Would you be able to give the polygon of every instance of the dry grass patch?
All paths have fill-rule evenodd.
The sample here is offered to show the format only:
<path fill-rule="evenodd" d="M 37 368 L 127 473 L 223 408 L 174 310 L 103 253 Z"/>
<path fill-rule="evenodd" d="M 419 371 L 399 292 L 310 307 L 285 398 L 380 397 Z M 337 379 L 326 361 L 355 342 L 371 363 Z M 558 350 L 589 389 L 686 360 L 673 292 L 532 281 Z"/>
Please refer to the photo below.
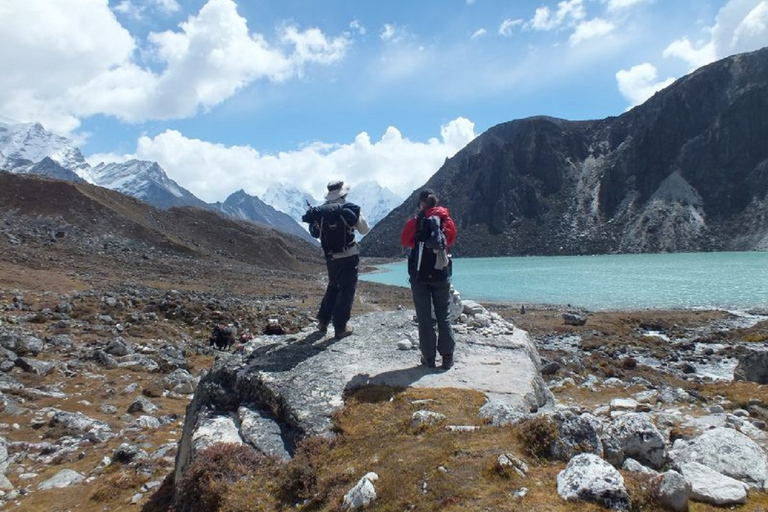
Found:
<path fill-rule="evenodd" d="M 472 511 L 505 510 L 571 512 L 598 512 L 600 507 L 583 503 L 566 503 L 556 494 L 556 477 L 565 464 L 536 459 L 525 453 L 532 438 L 521 436 L 517 428 L 489 426 L 477 413 L 486 398 L 477 391 L 450 389 L 401 389 L 380 387 L 362 389 L 348 396 L 345 407 L 335 415 L 336 439 L 309 438 L 298 446 L 294 459 L 279 468 L 258 468 L 232 484 L 225 500 L 209 510 L 233 512 L 274 510 L 334 511 L 339 510 L 343 495 L 367 472 L 376 472 L 380 478 L 374 483 L 378 497 L 371 510 L 382 511 Z M 526 461 L 530 468 L 527 476 L 494 470 L 500 454 L 509 454 Z M 415 428 L 410 425 L 413 412 L 423 409 L 447 415 L 445 422 L 425 428 Z M 469 431 L 447 430 L 446 425 L 471 425 L 479 428 Z M 514 494 L 524 488 L 524 497 L 516 498 Z"/>
<path fill-rule="evenodd" d="M 609 340 L 624 339 L 635 336 L 642 331 L 653 330 L 663 331 L 673 337 L 681 328 L 691 328 L 707 323 L 727 318 L 730 314 L 724 311 L 652 310 L 631 312 L 619 311 L 606 311 L 588 312 L 585 326 L 575 326 L 565 325 L 562 315 L 568 308 L 545 308 L 527 307 L 526 313 L 520 314 L 520 305 L 510 304 L 485 304 L 488 309 L 496 312 L 522 329 L 534 335 L 555 333 L 564 334 L 588 334 L 599 333 Z"/>
<path fill-rule="evenodd" d="M 243 485 L 248 489 L 259 484 L 271 491 L 269 482 L 273 481 L 278 465 L 277 459 L 258 454 L 246 445 L 218 443 L 198 453 L 179 484 L 179 499 L 176 510 L 182 512 L 232 510 L 228 504 L 233 496 L 233 486 L 239 483 L 238 489 L 244 490 Z M 253 474 L 260 474 L 265 478 L 266 485 L 253 479 Z M 269 500 L 257 499 L 266 505 Z M 271 496 L 272 492 L 266 492 L 267 496 Z"/>
<path fill-rule="evenodd" d="M 723 382 L 693 383 L 691 387 L 699 396 L 708 397 L 709 401 L 722 405 L 726 410 L 741 409 L 746 409 L 751 405 L 758 405 L 762 407 L 768 407 L 768 385 L 761 385 L 753 382 L 743 381 Z"/>

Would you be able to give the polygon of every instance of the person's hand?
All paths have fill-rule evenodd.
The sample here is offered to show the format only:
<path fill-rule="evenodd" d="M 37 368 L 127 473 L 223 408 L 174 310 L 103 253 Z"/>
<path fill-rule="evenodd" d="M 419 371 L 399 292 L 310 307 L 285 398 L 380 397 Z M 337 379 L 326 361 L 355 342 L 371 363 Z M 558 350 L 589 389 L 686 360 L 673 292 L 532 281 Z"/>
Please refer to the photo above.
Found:
<path fill-rule="evenodd" d="M 310 207 L 307 211 L 302 217 L 301 219 L 303 222 L 310 223 L 310 224 L 314 222 L 316 218 L 317 214 L 317 208 L 315 207 Z"/>

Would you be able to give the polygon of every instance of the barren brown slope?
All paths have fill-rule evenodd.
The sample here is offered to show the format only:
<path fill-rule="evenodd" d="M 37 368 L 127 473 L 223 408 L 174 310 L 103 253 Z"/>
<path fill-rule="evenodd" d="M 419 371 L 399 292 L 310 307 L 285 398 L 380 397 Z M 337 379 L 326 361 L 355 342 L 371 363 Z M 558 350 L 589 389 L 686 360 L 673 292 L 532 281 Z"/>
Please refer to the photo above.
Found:
<path fill-rule="evenodd" d="M 227 282 L 227 286 L 234 286 L 243 279 L 234 276 L 253 276 L 253 281 L 263 281 L 266 276 L 276 277 L 282 274 L 316 274 L 322 271 L 322 261 L 318 249 L 298 238 L 255 224 L 225 218 L 213 212 L 192 208 L 156 209 L 138 200 L 101 187 L 0 172 L 0 234 L 0 261 L 36 269 L 61 268 L 91 284 L 95 281 L 147 282 L 156 285 L 167 277 L 168 285 L 179 284 Z"/>

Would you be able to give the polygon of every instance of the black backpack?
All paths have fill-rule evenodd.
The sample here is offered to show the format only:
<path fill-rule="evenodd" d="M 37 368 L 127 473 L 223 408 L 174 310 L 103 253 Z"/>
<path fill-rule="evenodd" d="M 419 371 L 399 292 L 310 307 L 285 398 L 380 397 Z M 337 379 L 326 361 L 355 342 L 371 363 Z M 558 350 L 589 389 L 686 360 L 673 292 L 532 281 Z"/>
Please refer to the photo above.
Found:
<path fill-rule="evenodd" d="M 441 225 L 441 219 L 436 216 L 425 217 L 421 212 L 417 217 L 414 240 L 415 244 L 409 255 L 408 263 L 409 275 L 421 281 L 434 282 L 444 281 L 452 275 L 452 263 L 449 257 L 448 266 L 441 269 L 436 269 L 437 257 L 435 250 L 445 250 L 447 246 L 445 234 Z"/>
<path fill-rule="evenodd" d="M 336 253 L 340 253 L 354 245 L 355 240 L 353 227 L 357 224 L 360 210 L 359 206 L 349 203 L 342 204 L 338 203 L 327 203 L 321 206 L 311 208 L 303 218 L 306 222 L 310 222 L 310 235 L 320 239 L 321 245 L 327 258 Z"/>

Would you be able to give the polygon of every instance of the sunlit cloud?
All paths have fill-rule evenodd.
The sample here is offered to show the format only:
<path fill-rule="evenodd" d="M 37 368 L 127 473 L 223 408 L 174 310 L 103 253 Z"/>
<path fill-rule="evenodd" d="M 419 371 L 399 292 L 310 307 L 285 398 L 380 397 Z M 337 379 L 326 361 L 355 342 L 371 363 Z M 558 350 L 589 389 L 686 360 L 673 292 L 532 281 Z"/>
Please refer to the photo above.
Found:
<path fill-rule="evenodd" d="M 540 7 L 536 9 L 533 19 L 529 22 L 528 26 L 534 30 L 547 31 L 562 27 L 576 24 L 586 17 L 586 11 L 582 0 L 566 0 L 558 3 L 557 9 L 553 11 L 547 6 Z"/>
<path fill-rule="evenodd" d="M 674 82 L 674 78 L 668 78 L 664 80 L 658 80 L 658 70 L 651 63 L 644 63 L 632 67 L 628 70 L 622 70 L 616 73 L 616 77 L 621 94 L 630 102 L 631 106 L 639 105 L 645 101 L 657 92 Z"/>
<path fill-rule="evenodd" d="M 146 121 L 187 118 L 221 103 L 254 81 L 265 80 L 278 82 L 301 76 L 308 65 L 330 65 L 344 58 L 350 42 L 346 36 L 329 37 L 317 28 L 302 29 L 294 25 L 281 26 L 275 41 L 269 42 L 264 35 L 250 33 L 233 0 L 209 0 L 197 14 L 189 16 L 176 30 L 150 33 L 144 53 L 154 59 L 154 69 L 143 67 L 136 61 L 137 43 L 117 19 L 104 0 L 85 0 L 63 4 L 44 0 L 4 0 L 0 13 L 0 47 L 14 48 L 14 52 L 0 52 L 0 68 L 13 71 L 0 74 L 0 112 L 14 118 L 39 122 L 59 133 L 67 134 L 78 128 L 81 118 L 97 114 L 112 116 L 131 123 Z M 152 6 L 170 11 L 179 8 L 175 1 L 156 1 L 142 4 L 123 2 L 116 6 L 117 11 Z"/>
<path fill-rule="evenodd" d="M 276 154 L 262 154 L 248 146 L 229 146 L 186 137 L 176 130 L 168 130 L 154 137 L 143 136 L 139 139 L 135 153 L 128 155 L 97 154 L 88 158 L 90 164 L 138 159 L 158 162 L 168 175 L 200 198 L 209 202 L 222 201 L 234 191 L 242 188 L 250 194 L 259 196 L 272 183 L 300 183 L 309 192 L 320 198 L 330 176 L 342 179 L 352 185 L 360 182 L 373 180 L 404 197 L 428 180 L 446 160 L 475 138 L 474 123 L 464 118 L 457 118 L 441 127 L 440 136 L 421 142 L 410 140 L 394 127 L 389 127 L 379 140 L 373 140 L 367 132 L 360 132 L 352 142 L 344 144 L 315 142 L 292 151 L 280 152 Z"/>
<path fill-rule="evenodd" d="M 575 32 L 571 36 L 569 40 L 570 44 L 574 46 L 582 42 L 607 35 L 615 30 L 615 25 L 609 21 L 599 18 L 594 18 L 594 19 L 580 23 L 576 28 Z"/>

